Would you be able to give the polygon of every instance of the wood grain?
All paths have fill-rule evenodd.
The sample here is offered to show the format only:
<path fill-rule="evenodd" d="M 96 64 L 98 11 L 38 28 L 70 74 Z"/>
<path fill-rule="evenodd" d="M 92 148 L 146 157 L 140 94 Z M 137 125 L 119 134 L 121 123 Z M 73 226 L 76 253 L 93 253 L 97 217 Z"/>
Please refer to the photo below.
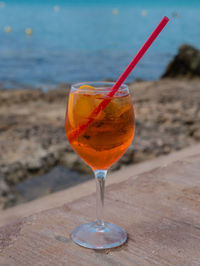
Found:
<path fill-rule="evenodd" d="M 71 232 L 75 226 L 95 219 L 95 195 L 93 194 L 86 196 L 60 207 L 38 213 L 23 219 L 11 225 L 0 228 L 0 265 L 18 265 L 22 266 L 33 265 L 105 265 L 188 265 L 200 265 L 200 152 L 199 154 L 170 164 L 165 167 L 155 169 L 139 175 L 135 178 L 131 177 L 124 182 L 113 184 L 107 187 L 106 192 L 105 209 L 105 216 L 106 220 L 117 224 L 125 228 L 128 234 L 128 240 L 126 244 L 118 248 L 114 249 L 99 251 L 91 250 L 79 247 L 72 242 L 70 236 Z"/>

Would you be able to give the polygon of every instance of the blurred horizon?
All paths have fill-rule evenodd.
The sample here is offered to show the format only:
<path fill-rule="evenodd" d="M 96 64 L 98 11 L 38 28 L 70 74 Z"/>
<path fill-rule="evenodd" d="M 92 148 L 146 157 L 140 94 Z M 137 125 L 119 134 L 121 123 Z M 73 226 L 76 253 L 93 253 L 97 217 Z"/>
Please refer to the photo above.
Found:
<path fill-rule="evenodd" d="M 170 21 L 166 27 L 126 81 L 131 82 L 136 79 L 153 80 L 158 79 L 164 71 L 167 65 L 177 52 L 178 46 L 187 43 L 199 48 L 200 38 L 199 34 L 200 20 L 199 11 L 200 1 L 156 1 L 143 0 L 139 2 L 130 0 L 104 1 L 79 0 L 75 1 L 54 0 L 50 1 L 36 1 L 10 0 L 0 2 L 0 82 L 4 88 L 33 87 L 40 87 L 45 90 L 53 88 L 60 83 L 65 82 L 91 81 L 109 79 L 116 80 L 156 26 L 165 14 L 169 17 Z"/>

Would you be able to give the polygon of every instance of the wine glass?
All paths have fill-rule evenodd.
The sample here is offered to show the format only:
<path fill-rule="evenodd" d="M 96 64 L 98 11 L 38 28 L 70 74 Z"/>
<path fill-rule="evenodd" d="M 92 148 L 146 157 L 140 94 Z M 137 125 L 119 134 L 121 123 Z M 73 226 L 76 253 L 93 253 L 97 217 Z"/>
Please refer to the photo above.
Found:
<path fill-rule="evenodd" d="M 87 164 L 91 167 L 94 173 L 96 181 L 97 210 L 97 220 L 94 222 L 83 224 L 74 229 L 72 233 L 72 240 L 81 246 L 94 249 L 103 249 L 116 247 L 123 244 L 127 239 L 127 235 L 124 229 L 116 225 L 104 221 L 103 211 L 104 201 L 104 188 L 107 171 L 111 165 L 115 163 L 123 154 L 127 150 L 133 139 L 135 128 L 133 107 L 129 90 L 127 85 L 123 84 L 112 97 L 108 95 L 115 83 L 109 82 L 86 82 L 72 85 L 69 96 L 66 114 L 66 120 L 65 127 L 68 140 L 73 149 L 83 160 Z"/>

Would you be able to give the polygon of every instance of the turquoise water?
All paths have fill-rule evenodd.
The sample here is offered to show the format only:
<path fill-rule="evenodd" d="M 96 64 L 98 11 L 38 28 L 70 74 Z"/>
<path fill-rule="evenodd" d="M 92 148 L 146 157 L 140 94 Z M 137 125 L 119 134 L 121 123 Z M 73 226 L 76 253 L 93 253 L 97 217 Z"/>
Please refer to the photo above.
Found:
<path fill-rule="evenodd" d="M 184 43 L 188 43 L 200 48 L 200 15 L 200 1 L 166 1 L 159 5 L 159 1 L 106 1 L 67 1 L 61 0 L 41 1 L 17 1 L 0 2 L 0 81 L 5 88 L 24 86 L 28 85 L 45 89 L 51 88 L 61 82 L 71 82 L 110 79 L 116 79 L 122 72 L 163 16 L 166 15 L 170 18 L 170 22 L 127 80 L 142 79 L 148 80 L 158 79 L 171 59 L 176 53 L 179 46 Z M 30 36 L 25 35 L 25 28 L 31 28 L 34 33 Z M 9 25 L 12 29 L 10 33 L 5 33 L 4 27 Z"/>

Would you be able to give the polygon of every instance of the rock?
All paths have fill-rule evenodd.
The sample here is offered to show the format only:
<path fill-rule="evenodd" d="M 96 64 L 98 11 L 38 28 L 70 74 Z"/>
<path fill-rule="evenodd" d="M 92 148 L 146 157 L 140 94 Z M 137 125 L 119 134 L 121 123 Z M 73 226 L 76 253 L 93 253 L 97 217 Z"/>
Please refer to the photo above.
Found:
<path fill-rule="evenodd" d="M 84 163 L 76 153 L 72 152 L 64 152 L 60 160 L 60 164 L 63 165 L 68 168 L 68 169 L 77 171 L 81 173 L 82 174 L 86 174 L 91 173 L 91 169 Z"/>
<path fill-rule="evenodd" d="M 195 131 L 193 135 L 193 137 L 196 139 L 194 140 L 200 141 L 200 129 L 199 129 Z"/>
<path fill-rule="evenodd" d="M 71 169 L 73 169 L 76 164 L 78 160 L 78 155 L 72 152 L 68 153 L 70 152 L 66 153 L 62 156 L 61 160 L 61 164 L 62 164 L 68 168 Z"/>
<path fill-rule="evenodd" d="M 66 138 L 64 128 L 66 104 L 66 98 L 69 91 L 69 85 L 63 85 L 59 88 L 45 93 L 38 91 L 8 91 L 0 90 L 0 117 L 1 121 L 0 128 L 0 175 L 3 181 L 8 187 L 9 191 L 8 195 L 17 196 L 14 192 L 16 185 L 31 178 L 32 179 L 46 174 L 56 167 L 64 166 L 79 173 L 91 173 L 90 168 L 82 161 L 78 155 L 74 153 Z M 181 149 L 200 141 L 199 125 L 200 123 L 200 83 L 198 79 L 189 80 L 183 79 L 163 79 L 159 81 L 137 82 L 130 84 L 130 91 L 133 98 L 136 120 L 136 133 L 133 143 L 121 159 L 111 167 L 111 171 L 118 169 L 123 165 L 135 163 L 154 158 L 161 155 Z M 0 206 L 10 206 L 15 201 L 8 197 L 1 197 L 4 203 Z"/>
<path fill-rule="evenodd" d="M 186 77 L 191 78 L 196 77 L 200 77 L 200 51 L 190 45 L 185 45 L 180 46 L 178 53 L 172 61 L 171 61 L 162 77 L 164 78 L 168 77 L 172 78 L 179 77 Z"/>
<path fill-rule="evenodd" d="M 133 159 L 134 163 L 138 163 L 146 160 L 150 160 L 156 157 L 153 153 L 149 153 L 136 150 L 137 151 L 134 151 L 133 155 Z"/>
<path fill-rule="evenodd" d="M 2 178 L 1 176 L 0 179 L 0 209 L 3 209 L 7 207 L 12 206 L 15 202 L 15 195 L 14 195 L 9 187 Z"/>

